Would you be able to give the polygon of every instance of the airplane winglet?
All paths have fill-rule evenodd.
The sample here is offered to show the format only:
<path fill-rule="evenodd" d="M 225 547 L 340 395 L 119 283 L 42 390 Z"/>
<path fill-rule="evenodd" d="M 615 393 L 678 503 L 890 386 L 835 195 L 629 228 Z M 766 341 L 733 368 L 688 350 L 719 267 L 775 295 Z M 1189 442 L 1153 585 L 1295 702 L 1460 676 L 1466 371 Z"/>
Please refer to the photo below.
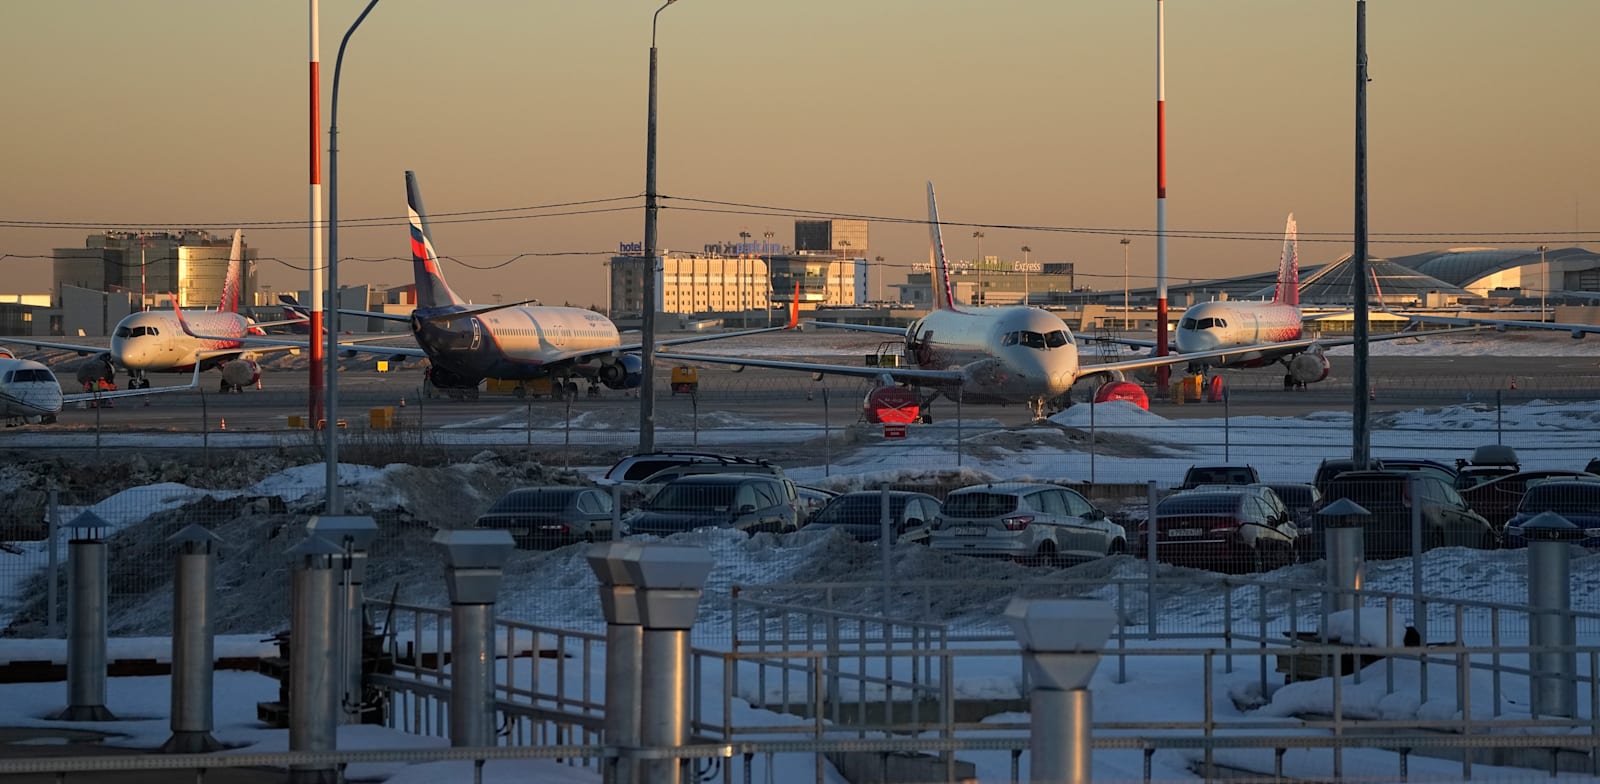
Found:
<path fill-rule="evenodd" d="M 796 330 L 799 326 L 799 312 L 800 290 L 800 284 L 797 280 L 795 284 L 794 298 L 791 301 L 789 311 L 789 320 L 785 330 Z"/>

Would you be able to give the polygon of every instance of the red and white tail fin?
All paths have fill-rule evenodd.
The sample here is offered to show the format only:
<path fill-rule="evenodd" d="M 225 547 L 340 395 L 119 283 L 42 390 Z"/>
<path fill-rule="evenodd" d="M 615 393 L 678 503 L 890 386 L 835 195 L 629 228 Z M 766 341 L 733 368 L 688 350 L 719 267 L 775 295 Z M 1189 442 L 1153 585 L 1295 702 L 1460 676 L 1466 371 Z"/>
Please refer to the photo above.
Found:
<path fill-rule="evenodd" d="M 1274 302 L 1297 306 L 1299 302 L 1298 271 L 1298 249 L 1297 226 L 1294 216 L 1291 212 L 1287 219 Z"/>
<path fill-rule="evenodd" d="M 233 239 L 231 253 L 218 308 L 219 312 L 238 312 L 242 273 L 242 231 L 236 229 Z"/>
<path fill-rule="evenodd" d="M 955 309 L 955 300 L 942 238 L 937 210 L 934 185 L 929 181 L 927 185 L 930 239 L 930 266 L 932 271 L 934 309 Z"/>

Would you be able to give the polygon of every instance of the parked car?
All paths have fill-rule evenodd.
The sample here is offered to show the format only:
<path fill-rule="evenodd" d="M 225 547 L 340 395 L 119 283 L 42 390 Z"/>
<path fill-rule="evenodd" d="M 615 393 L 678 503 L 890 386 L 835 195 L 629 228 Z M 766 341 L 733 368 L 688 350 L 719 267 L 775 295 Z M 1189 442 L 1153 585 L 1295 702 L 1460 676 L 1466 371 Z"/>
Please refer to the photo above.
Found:
<path fill-rule="evenodd" d="M 1459 492 L 1472 509 L 1484 517 L 1498 531 L 1517 513 L 1524 494 L 1535 484 L 1557 479 L 1592 480 L 1600 481 L 1600 476 L 1581 472 L 1558 469 L 1523 471 L 1486 480 Z"/>
<path fill-rule="evenodd" d="M 642 506 L 622 521 L 625 535 L 650 534 L 661 536 L 706 528 L 732 528 L 753 534 L 761 531 L 786 532 L 797 530 L 799 523 L 798 507 L 791 480 L 769 475 L 725 473 L 685 476 L 667 483 Z"/>
<path fill-rule="evenodd" d="M 1314 485 L 1303 483 L 1266 483 L 1262 486 L 1269 488 L 1286 508 L 1297 530 L 1296 547 L 1300 557 L 1314 559 L 1322 557 L 1323 543 L 1315 540 L 1321 538 L 1321 532 L 1316 523 L 1315 511 L 1320 508 L 1321 494 Z"/>
<path fill-rule="evenodd" d="M 1339 499 L 1348 499 L 1367 509 L 1371 516 L 1364 522 L 1364 554 L 1369 559 L 1404 557 L 1412 554 L 1412 504 L 1421 506 L 1424 550 L 1446 545 L 1486 548 L 1498 547 L 1498 534 L 1485 518 L 1473 510 L 1456 490 L 1436 477 L 1421 472 L 1385 470 L 1342 473 L 1330 480 L 1322 501 L 1324 507 Z M 1419 491 L 1413 495 L 1411 484 L 1414 476 Z"/>
<path fill-rule="evenodd" d="M 1470 459 L 1457 459 L 1457 477 L 1454 486 L 1459 490 L 1464 490 L 1486 481 L 1502 476 L 1514 474 L 1520 472 L 1520 462 L 1513 447 L 1497 444 L 1476 447 Z"/>
<path fill-rule="evenodd" d="M 702 461 L 688 462 L 664 468 L 637 481 L 638 486 L 659 486 L 684 476 L 725 473 L 739 473 L 770 474 L 776 476 L 784 476 L 783 469 L 779 466 L 760 461 L 735 458 L 728 461 Z"/>
<path fill-rule="evenodd" d="M 494 503 L 475 523 L 477 527 L 508 530 L 518 547 L 527 549 L 556 547 L 577 542 L 605 541 L 612 537 L 613 502 L 610 495 L 602 489 L 572 486 L 551 486 L 515 489 Z"/>
<path fill-rule="evenodd" d="M 665 469 L 691 463 L 709 463 L 727 465 L 762 465 L 763 461 L 705 452 L 689 451 L 660 451 L 626 456 L 610 468 L 601 480 L 601 484 L 626 484 L 637 483 Z"/>
<path fill-rule="evenodd" d="M 1515 516 L 1510 519 L 1503 531 L 1503 542 L 1505 547 L 1525 547 L 1528 543 L 1521 525 L 1542 513 L 1554 512 L 1584 531 L 1584 535 L 1573 543 L 1588 547 L 1600 547 L 1600 481 L 1581 479 L 1552 479 L 1532 483 L 1522 497 Z"/>
<path fill-rule="evenodd" d="M 842 530 L 859 541 L 879 541 L 882 533 L 882 501 L 885 494 L 882 490 L 848 492 L 834 498 L 811 518 L 808 527 L 829 530 Z M 892 542 L 928 542 L 928 525 L 939 516 L 940 504 L 937 498 L 923 493 L 907 491 L 888 491 Z"/>
<path fill-rule="evenodd" d="M 1211 486 L 1174 493 L 1158 502 L 1155 515 L 1157 559 L 1168 563 L 1225 572 L 1263 571 L 1294 563 L 1297 558 L 1298 529 L 1290 512 L 1273 490 L 1263 485 Z M 1139 554 L 1147 553 L 1149 528 L 1147 523 L 1141 523 L 1134 550 Z"/>
<path fill-rule="evenodd" d="M 1321 494 L 1326 495 L 1328 482 L 1341 473 L 1357 470 L 1354 460 L 1348 458 L 1322 459 L 1311 483 Z M 1383 470 L 1387 468 L 1386 464 L 1381 459 L 1373 458 L 1368 460 L 1366 470 Z"/>
<path fill-rule="evenodd" d="M 1127 551 L 1127 534 L 1122 526 L 1109 520 L 1107 515 L 1074 490 L 1050 484 L 1010 482 L 959 488 L 948 495 L 929 534 L 929 543 L 934 549 L 970 555 L 1008 557 L 1033 565 L 1055 565 L 1071 560 L 1089 559 Z"/>
<path fill-rule="evenodd" d="M 838 493 L 814 487 L 802 485 L 795 485 L 799 507 L 802 526 L 807 525 L 814 515 L 839 495 Z"/>
<path fill-rule="evenodd" d="M 1457 469 L 1444 463 L 1432 460 L 1420 458 L 1383 458 L 1381 468 L 1396 470 L 1412 470 L 1421 471 L 1435 476 L 1454 486 L 1458 473 Z"/>
<path fill-rule="evenodd" d="M 1196 465 L 1188 468 L 1178 490 L 1192 489 L 1201 485 L 1243 485 L 1259 483 L 1260 479 L 1255 467 L 1247 465 Z"/>

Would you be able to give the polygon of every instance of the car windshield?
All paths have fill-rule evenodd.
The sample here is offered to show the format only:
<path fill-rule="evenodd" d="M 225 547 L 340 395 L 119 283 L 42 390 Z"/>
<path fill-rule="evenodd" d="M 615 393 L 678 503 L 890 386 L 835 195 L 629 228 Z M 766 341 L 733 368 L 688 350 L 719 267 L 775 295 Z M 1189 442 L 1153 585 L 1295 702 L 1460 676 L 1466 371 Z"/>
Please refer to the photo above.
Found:
<path fill-rule="evenodd" d="M 488 513 L 533 512 L 543 512 L 558 511 L 564 508 L 579 489 L 551 489 L 513 492 L 494 504 Z"/>
<path fill-rule="evenodd" d="M 982 492 L 952 494 L 943 504 L 943 515 L 951 517 L 991 517 L 1007 514 L 1017 509 L 1018 497 L 1009 494 Z"/>
<path fill-rule="evenodd" d="M 830 503 L 814 517 L 811 524 L 858 524 L 879 522 L 881 515 L 881 496 L 877 494 L 857 496 L 843 496 Z M 896 519 L 906 506 L 906 499 L 902 497 L 890 497 L 890 516 Z"/>
<path fill-rule="evenodd" d="M 1232 514 L 1238 505 L 1239 493 L 1213 493 L 1193 494 L 1185 493 L 1166 498 L 1158 504 L 1157 514 L 1162 516 L 1175 515 Z"/>
<path fill-rule="evenodd" d="M 1518 510 L 1522 514 L 1536 514 L 1544 512 L 1553 512 L 1559 514 L 1580 514 L 1591 515 L 1600 514 L 1600 482 L 1593 485 L 1570 483 L 1537 485 L 1527 491 L 1522 500 Z"/>
<path fill-rule="evenodd" d="M 736 486 L 727 484 L 708 485 L 704 484 L 675 482 L 664 487 L 650 499 L 645 508 L 652 511 L 707 511 L 724 512 L 729 509 L 735 494 Z"/>

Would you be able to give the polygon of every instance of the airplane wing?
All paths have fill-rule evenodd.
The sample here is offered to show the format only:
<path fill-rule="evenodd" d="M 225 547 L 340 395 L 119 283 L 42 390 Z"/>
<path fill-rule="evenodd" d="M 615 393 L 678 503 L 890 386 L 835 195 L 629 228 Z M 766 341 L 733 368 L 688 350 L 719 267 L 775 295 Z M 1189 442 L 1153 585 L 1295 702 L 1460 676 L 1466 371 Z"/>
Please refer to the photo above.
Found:
<path fill-rule="evenodd" d="M 120 398 L 133 397 L 174 392 L 196 390 L 199 386 L 200 364 L 197 362 L 189 384 L 182 386 L 150 387 L 152 388 L 99 391 L 86 393 L 63 394 L 62 399 L 64 405 Z"/>
<path fill-rule="evenodd" d="M 7 336 L 4 342 L 43 348 L 71 351 L 86 356 L 90 354 L 102 353 L 109 350 L 107 346 L 74 344 L 59 343 Z"/>
<path fill-rule="evenodd" d="M 236 347 L 198 352 L 197 357 L 202 360 L 239 354 L 246 350 L 258 353 L 273 353 L 310 348 L 310 342 L 293 342 L 267 337 L 202 335 L 194 332 L 180 311 L 175 308 L 180 326 L 189 337 L 201 340 L 229 341 L 240 345 Z M 403 338 L 403 335 L 379 335 L 362 338 L 353 338 L 340 341 L 337 346 L 342 350 L 359 351 L 368 351 L 394 356 L 427 356 L 419 347 L 386 347 L 366 348 L 360 344 Z"/>
<path fill-rule="evenodd" d="M 1080 377 L 1096 373 L 1135 370 L 1197 360 L 1214 358 L 1228 360 L 1248 359 L 1255 355 L 1306 349 L 1319 343 L 1319 339 L 1309 338 L 1294 341 L 1248 346 L 1185 354 L 1172 353 L 1164 356 L 1147 356 L 1114 362 L 1080 365 Z"/>
<path fill-rule="evenodd" d="M 889 376 L 898 382 L 926 385 L 957 384 L 964 380 L 964 374 L 957 370 L 928 370 L 913 368 L 876 368 L 864 366 L 839 365 L 694 354 L 657 353 L 658 358 L 679 362 L 690 362 L 728 365 L 738 367 L 755 367 L 804 372 L 822 375 L 837 375 L 877 379 Z"/>
<path fill-rule="evenodd" d="M 903 338 L 906 334 L 906 329 L 895 327 L 872 325 L 864 325 L 835 322 L 825 322 L 809 320 L 806 325 L 822 328 L 828 328 L 871 333 L 891 335 Z"/>
<path fill-rule="evenodd" d="M 1411 319 L 1428 323 L 1467 325 L 1504 331 L 1511 328 L 1526 329 L 1538 329 L 1550 331 L 1567 331 L 1573 339 L 1582 339 L 1588 334 L 1600 334 L 1600 326 L 1585 324 L 1504 319 L 1485 319 L 1461 317 L 1450 317 L 1408 314 L 1402 314 Z"/>

